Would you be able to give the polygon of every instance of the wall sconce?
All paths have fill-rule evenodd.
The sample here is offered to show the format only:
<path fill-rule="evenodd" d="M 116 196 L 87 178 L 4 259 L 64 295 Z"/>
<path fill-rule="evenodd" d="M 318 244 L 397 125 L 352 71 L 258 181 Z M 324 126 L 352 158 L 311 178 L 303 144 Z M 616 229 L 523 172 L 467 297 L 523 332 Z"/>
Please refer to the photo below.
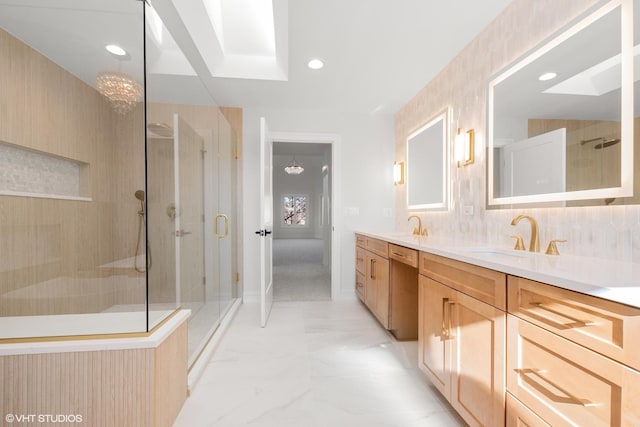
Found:
<path fill-rule="evenodd" d="M 458 128 L 458 132 L 455 141 L 455 149 L 456 159 L 458 163 L 458 167 L 468 165 L 474 163 L 474 131 L 473 129 L 463 132 L 463 128 Z"/>
<path fill-rule="evenodd" d="M 393 175 L 394 185 L 399 185 L 404 184 L 404 162 L 394 162 L 393 171 Z"/>

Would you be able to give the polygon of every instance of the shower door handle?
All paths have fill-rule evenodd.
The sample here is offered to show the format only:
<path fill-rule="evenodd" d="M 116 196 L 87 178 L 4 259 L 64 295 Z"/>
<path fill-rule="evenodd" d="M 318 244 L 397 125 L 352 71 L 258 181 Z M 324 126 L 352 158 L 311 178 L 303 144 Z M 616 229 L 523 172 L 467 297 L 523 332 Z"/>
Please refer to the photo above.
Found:
<path fill-rule="evenodd" d="M 228 236 L 229 228 L 229 219 L 227 215 L 223 214 L 217 214 L 215 217 L 215 236 L 220 239 Z M 223 234 L 218 233 L 218 219 L 220 218 L 224 218 L 225 224 L 225 229 Z"/>

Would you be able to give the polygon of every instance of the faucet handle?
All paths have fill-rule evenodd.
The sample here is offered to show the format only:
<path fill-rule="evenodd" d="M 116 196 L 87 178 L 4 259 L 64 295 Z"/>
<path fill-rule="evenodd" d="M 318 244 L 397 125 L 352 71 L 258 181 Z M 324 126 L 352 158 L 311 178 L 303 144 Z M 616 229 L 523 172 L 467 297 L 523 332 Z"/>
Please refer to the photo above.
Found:
<path fill-rule="evenodd" d="M 428 236 L 428 230 L 425 228 L 423 228 L 421 232 L 421 235 L 424 237 Z"/>
<path fill-rule="evenodd" d="M 513 235 L 509 237 L 511 237 L 516 239 L 516 242 L 514 248 L 516 250 L 525 250 L 524 242 L 523 241 L 523 237 L 519 235 Z"/>
<path fill-rule="evenodd" d="M 559 242 L 565 242 L 568 240 L 556 239 L 555 239 L 550 241 L 547 248 L 545 252 L 545 254 L 552 255 L 559 255 L 559 251 L 558 251 L 556 243 Z"/>

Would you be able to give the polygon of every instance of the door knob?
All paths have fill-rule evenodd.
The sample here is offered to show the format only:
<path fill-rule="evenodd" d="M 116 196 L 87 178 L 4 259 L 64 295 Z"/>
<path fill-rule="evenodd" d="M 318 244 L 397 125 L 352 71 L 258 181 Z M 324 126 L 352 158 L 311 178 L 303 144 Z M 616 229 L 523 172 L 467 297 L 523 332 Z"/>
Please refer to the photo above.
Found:
<path fill-rule="evenodd" d="M 273 233 L 271 232 L 273 231 L 269 231 L 265 229 L 261 230 L 259 230 L 254 233 L 257 234 L 263 237 L 268 235 Z"/>

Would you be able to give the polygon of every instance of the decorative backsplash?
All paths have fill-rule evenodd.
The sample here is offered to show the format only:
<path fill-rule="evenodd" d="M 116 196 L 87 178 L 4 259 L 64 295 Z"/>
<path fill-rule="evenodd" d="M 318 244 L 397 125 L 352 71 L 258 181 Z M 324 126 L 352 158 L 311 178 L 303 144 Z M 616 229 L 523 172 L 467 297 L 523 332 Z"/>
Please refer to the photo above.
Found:
<path fill-rule="evenodd" d="M 586 1 L 558 2 L 554 0 L 515 0 L 444 69 L 396 114 L 396 161 L 405 161 L 407 136 L 447 107 L 452 107 L 452 131 L 459 127 L 476 130 L 475 164 L 458 168 L 454 161 L 450 162 L 451 203 L 448 211 L 419 213 L 430 235 L 477 242 L 481 244 L 506 246 L 514 244 L 513 234 L 523 235 L 527 244 L 529 237 L 529 226 L 525 221 L 516 226 L 510 225 L 512 219 L 523 212 L 532 215 L 538 222 L 542 252 L 551 239 L 567 239 L 566 243 L 558 243 L 560 253 L 616 260 L 640 262 L 640 205 L 619 205 L 588 207 L 542 208 L 523 208 L 492 210 L 486 210 L 486 151 L 485 138 L 487 82 L 493 75 L 595 4 L 594 0 Z M 406 206 L 406 185 L 397 185 L 396 190 L 396 229 L 410 231 L 412 225 L 407 220 L 409 213 Z M 474 210 L 472 215 L 467 215 L 470 207 Z"/>
<path fill-rule="evenodd" d="M 39 195 L 46 197 L 58 197 L 62 196 L 73 197 L 81 197 L 81 169 L 83 165 L 78 162 L 43 153 L 21 148 L 10 144 L 0 143 L 0 193 L 9 194 Z"/>

